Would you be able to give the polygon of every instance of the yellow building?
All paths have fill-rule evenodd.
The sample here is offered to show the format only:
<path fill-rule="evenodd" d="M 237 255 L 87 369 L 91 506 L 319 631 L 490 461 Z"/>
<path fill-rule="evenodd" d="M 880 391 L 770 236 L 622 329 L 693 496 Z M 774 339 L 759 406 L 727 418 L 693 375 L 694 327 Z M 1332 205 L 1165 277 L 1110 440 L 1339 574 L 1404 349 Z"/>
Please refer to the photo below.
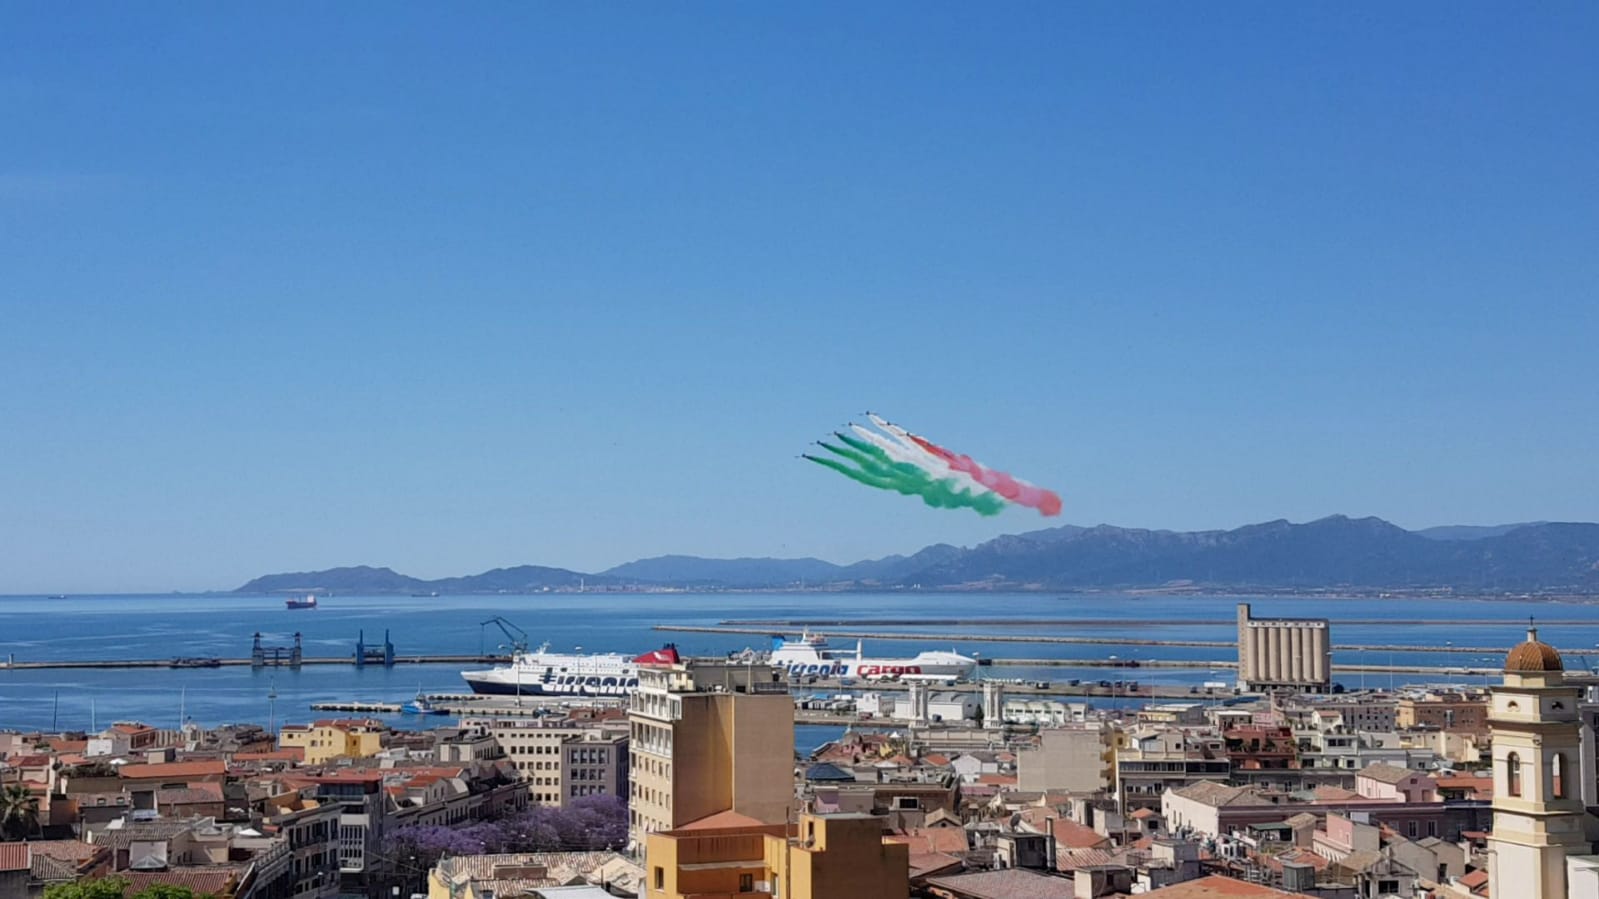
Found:
<path fill-rule="evenodd" d="M 846 814 L 802 815 L 792 834 L 787 825 L 748 824 L 728 827 L 696 827 L 652 833 L 647 836 L 645 899 L 732 899 L 739 896 L 772 895 L 793 899 L 903 899 L 909 895 L 909 845 L 884 840 L 881 820 L 871 814 Z"/>
<path fill-rule="evenodd" d="M 341 757 L 357 758 L 372 757 L 382 750 L 386 729 L 382 722 L 371 719 L 323 719 L 308 725 L 284 725 L 277 736 L 281 748 L 302 748 L 306 765 L 316 765 Z"/>
<path fill-rule="evenodd" d="M 690 660 L 639 667 L 640 684 L 630 703 L 630 829 L 634 845 L 642 845 L 648 832 L 670 830 L 726 810 L 769 824 L 786 823 L 794 803 L 794 704 L 780 675 L 773 667 Z"/>

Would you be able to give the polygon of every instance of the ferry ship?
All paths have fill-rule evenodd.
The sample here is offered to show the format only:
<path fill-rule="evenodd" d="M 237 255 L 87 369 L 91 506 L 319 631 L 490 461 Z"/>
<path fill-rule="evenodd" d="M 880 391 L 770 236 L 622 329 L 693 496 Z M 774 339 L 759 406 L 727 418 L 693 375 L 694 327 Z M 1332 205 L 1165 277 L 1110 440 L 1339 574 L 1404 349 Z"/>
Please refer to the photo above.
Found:
<path fill-rule="evenodd" d="M 977 666 L 977 660 L 951 651 L 922 651 L 912 658 L 882 659 L 866 657 L 859 640 L 853 651 L 829 647 L 825 636 L 810 634 L 807 630 L 795 641 L 775 635 L 768 659 L 770 664 L 786 671 L 790 677 L 825 677 L 868 680 L 897 679 L 925 679 L 950 680 L 970 677 Z"/>
<path fill-rule="evenodd" d="M 513 654 L 511 663 L 486 670 L 462 672 L 462 676 L 476 694 L 540 696 L 628 696 L 639 687 L 638 666 L 642 664 L 674 664 L 680 659 L 673 645 L 634 657 L 617 653 L 578 655 L 551 653 L 547 642 L 532 652 L 520 651 Z"/>

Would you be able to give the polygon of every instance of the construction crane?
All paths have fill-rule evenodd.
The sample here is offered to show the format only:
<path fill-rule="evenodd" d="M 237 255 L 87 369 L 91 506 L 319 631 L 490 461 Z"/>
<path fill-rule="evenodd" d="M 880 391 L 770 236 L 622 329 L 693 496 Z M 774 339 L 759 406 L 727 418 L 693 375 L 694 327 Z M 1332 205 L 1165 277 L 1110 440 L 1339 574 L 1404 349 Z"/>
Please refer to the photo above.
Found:
<path fill-rule="evenodd" d="M 509 642 L 500 646 L 507 646 L 515 653 L 525 652 L 528 647 L 528 634 L 511 622 L 500 616 L 495 616 L 480 623 L 480 656 L 484 655 L 484 629 L 491 624 L 497 626 Z"/>

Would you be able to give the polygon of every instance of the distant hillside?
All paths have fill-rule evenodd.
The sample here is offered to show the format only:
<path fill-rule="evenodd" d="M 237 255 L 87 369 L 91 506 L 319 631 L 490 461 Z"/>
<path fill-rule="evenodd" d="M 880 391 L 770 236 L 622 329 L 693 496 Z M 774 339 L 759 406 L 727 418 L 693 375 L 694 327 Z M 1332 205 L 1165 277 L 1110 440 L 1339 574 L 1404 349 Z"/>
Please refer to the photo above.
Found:
<path fill-rule="evenodd" d="M 634 561 L 606 570 L 603 575 L 628 582 L 673 585 L 710 584 L 749 587 L 783 586 L 804 583 L 814 585 L 835 580 L 843 570 L 841 566 L 814 558 L 788 559 L 764 558 L 710 559 L 692 556 L 670 555 Z"/>
<path fill-rule="evenodd" d="M 533 566 L 494 569 L 477 575 L 430 580 L 423 580 L 399 574 L 388 568 L 357 566 L 331 569 L 325 571 L 267 575 L 254 579 L 234 591 L 238 593 L 294 593 L 317 592 L 383 594 L 408 593 L 472 594 L 477 593 L 528 593 L 548 589 L 574 588 L 581 585 L 602 586 L 613 584 L 615 580 L 598 575 L 586 575 L 564 569 Z"/>
<path fill-rule="evenodd" d="M 245 593 L 367 592 L 378 593 L 418 592 L 427 589 L 424 581 L 396 573 L 392 569 L 367 566 L 352 566 L 313 572 L 300 572 L 266 575 L 250 581 L 235 591 Z"/>
<path fill-rule="evenodd" d="M 1422 529 L 1414 532 L 1429 539 L 1444 540 L 1475 540 L 1503 535 L 1516 529 L 1549 523 L 1540 521 L 1492 526 L 1441 526 Z"/>
<path fill-rule="evenodd" d="M 816 559 L 659 557 L 627 563 L 597 574 L 533 566 L 499 569 L 472 576 L 428 581 L 403 576 L 387 568 L 358 567 L 265 576 L 243 586 L 237 592 L 514 593 L 578 587 L 633 586 L 749 589 L 824 586 L 848 588 L 1139 588 L 1181 584 L 1213 589 L 1450 588 L 1466 592 L 1563 591 L 1599 594 L 1599 523 L 1557 523 L 1441 528 L 1412 533 L 1378 518 L 1353 519 L 1339 515 L 1301 524 L 1280 520 L 1227 530 L 1186 532 L 1072 525 L 999 537 L 967 549 L 939 543 L 912 554 L 839 565 Z"/>

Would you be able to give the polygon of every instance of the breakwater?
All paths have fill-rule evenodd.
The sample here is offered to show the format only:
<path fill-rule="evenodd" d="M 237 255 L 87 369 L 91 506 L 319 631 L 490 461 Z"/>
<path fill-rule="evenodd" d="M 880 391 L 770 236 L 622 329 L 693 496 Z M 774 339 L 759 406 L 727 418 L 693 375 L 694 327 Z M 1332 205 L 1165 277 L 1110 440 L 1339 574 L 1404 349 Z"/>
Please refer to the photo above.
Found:
<path fill-rule="evenodd" d="M 1125 618 L 1075 619 L 1044 618 L 843 618 L 837 619 L 729 619 L 718 623 L 717 627 L 752 627 L 775 628 L 918 626 L 956 627 L 1035 626 L 1064 626 L 1090 628 L 1125 627 L 1130 621 Z M 1508 623 L 1501 620 L 1345 618 L 1328 620 L 1332 626 L 1360 626 L 1444 627 L 1455 630 L 1465 627 L 1505 627 Z M 1573 626 L 1593 627 L 1593 620 L 1537 618 L 1536 622 L 1539 627 Z M 1236 618 L 1218 619 L 1185 619 L 1180 623 L 1185 626 L 1235 626 Z"/>
<path fill-rule="evenodd" d="M 255 663 L 250 657 L 210 659 L 205 665 L 177 664 L 171 659 L 104 659 L 82 660 L 17 660 L 10 658 L 0 661 L 0 670 L 93 669 L 153 669 L 215 667 L 250 667 Z M 417 655 L 413 656 L 394 656 L 394 665 L 471 664 L 493 664 L 509 662 L 508 656 L 450 655 Z M 356 665 L 354 656 L 320 657 L 304 656 L 298 661 L 301 666 L 326 665 Z"/>
<path fill-rule="evenodd" d="M 894 632 L 831 629 L 814 632 L 818 637 L 928 642 L 933 641 L 998 643 L 1189 647 L 1236 650 L 1236 641 L 1156 639 L 1029 634 L 1025 635 L 990 634 L 972 635 L 938 633 Z M 1386 653 L 1450 653 L 1484 655 L 1502 654 L 1506 647 L 1437 646 L 1389 644 L 1334 644 L 1333 650 Z M 770 636 L 771 628 L 707 625 L 656 625 L 653 629 L 659 631 Z M 1053 622 L 1057 624 L 1074 624 L 1074 622 Z"/>

